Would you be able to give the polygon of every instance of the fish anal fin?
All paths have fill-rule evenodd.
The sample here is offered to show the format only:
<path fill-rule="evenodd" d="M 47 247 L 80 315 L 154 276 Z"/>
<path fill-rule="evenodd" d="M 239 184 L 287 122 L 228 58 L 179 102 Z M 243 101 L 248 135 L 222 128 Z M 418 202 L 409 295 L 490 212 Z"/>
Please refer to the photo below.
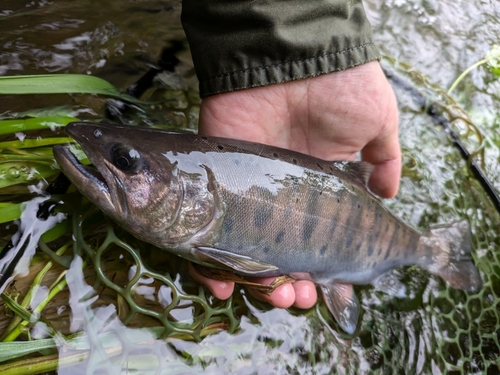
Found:
<path fill-rule="evenodd" d="M 333 284 L 320 286 L 325 303 L 337 322 L 344 331 L 349 334 L 353 334 L 356 330 L 359 314 L 359 302 L 354 291 L 353 284 L 334 283 Z"/>
<path fill-rule="evenodd" d="M 392 272 L 393 271 L 389 271 L 379 276 L 374 280 L 372 281 L 372 285 L 377 289 L 389 295 L 394 296 L 400 298 L 406 298 L 406 288 Z"/>
<path fill-rule="evenodd" d="M 258 261 L 247 256 L 240 255 L 227 251 L 219 249 L 207 247 L 197 247 L 198 256 L 211 263 L 216 267 L 233 270 L 235 272 L 249 276 L 275 276 L 279 275 L 278 268 L 276 266 Z"/>

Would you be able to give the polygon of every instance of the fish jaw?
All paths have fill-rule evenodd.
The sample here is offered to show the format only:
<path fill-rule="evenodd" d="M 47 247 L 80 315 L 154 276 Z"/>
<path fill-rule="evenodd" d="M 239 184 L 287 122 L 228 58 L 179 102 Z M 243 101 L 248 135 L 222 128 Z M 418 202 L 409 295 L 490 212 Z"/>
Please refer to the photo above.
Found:
<path fill-rule="evenodd" d="M 112 195 L 109 186 L 104 177 L 100 172 L 93 168 L 81 164 L 69 149 L 64 146 L 58 145 L 53 148 L 54 157 L 63 172 L 78 188 L 82 194 L 90 199 L 105 212 L 113 212 L 117 210 L 116 206 L 113 202 Z"/>

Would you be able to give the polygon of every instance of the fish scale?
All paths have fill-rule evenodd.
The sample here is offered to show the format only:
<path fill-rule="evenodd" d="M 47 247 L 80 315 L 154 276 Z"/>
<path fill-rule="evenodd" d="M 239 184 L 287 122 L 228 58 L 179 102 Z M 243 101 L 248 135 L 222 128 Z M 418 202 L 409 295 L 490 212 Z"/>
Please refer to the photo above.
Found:
<path fill-rule="evenodd" d="M 269 276 L 286 275 L 315 282 L 321 289 L 325 303 L 342 329 L 349 333 L 355 333 L 359 312 L 359 305 L 352 284 L 371 284 L 383 291 L 398 297 L 404 297 L 404 287 L 390 272 L 393 268 L 408 265 L 418 265 L 439 276 L 453 287 L 476 292 L 481 286 L 481 279 L 470 259 L 471 243 L 468 223 L 464 220 L 447 225 L 435 226 L 421 233 L 408 226 L 388 211 L 366 186 L 372 166 L 363 162 L 329 162 L 296 152 L 256 143 L 111 124 L 71 123 L 65 129 L 80 145 L 97 170 L 81 165 L 66 147 L 54 147 L 54 155 L 62 170 L 81 192 L 104 212 L 138 238 L 204 266 L 232 272 L 245 276 Z"/>

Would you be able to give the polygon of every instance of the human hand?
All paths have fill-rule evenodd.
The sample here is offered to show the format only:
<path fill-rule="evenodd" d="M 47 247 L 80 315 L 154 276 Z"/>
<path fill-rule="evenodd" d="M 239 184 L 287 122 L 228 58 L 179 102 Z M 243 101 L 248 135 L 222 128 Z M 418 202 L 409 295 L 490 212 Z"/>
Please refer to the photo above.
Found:
<path fill-rule="evenodd" d="M 354 160 L 356 153 L 360 150 L 362 159 L 376 166 L 369 180 L 370 190 L 383 197 L 393 197 L 398 191 L 401 166 L 401 155 L 398 138 L 398 111 L 395 96 L 383 73 L 379 63 L 375 61 L 345 70 L 302 80 L 232 92 L 208 97 L 201 103 L 199 133 L 206 135 L 248 140 L 289 149 L 327 160 Z M 311 281 L 298 281 L 282 285 L 276 289 L 270 297 L 258 292 L 249 290 L 255 297 L 269 302 L 277 307 L 287 308 L 293 305 L 300 308 L 311 308 L 317 300 L 316 288 Z M 212 280 L 198 274 L 190 266 L 190 272 L 196 280 L 208 287 L 218 299 L 227 299 L 233 293 L 234 283 Z M 270 285 L 272 278 L 260 278 L 258 282 Z"/>

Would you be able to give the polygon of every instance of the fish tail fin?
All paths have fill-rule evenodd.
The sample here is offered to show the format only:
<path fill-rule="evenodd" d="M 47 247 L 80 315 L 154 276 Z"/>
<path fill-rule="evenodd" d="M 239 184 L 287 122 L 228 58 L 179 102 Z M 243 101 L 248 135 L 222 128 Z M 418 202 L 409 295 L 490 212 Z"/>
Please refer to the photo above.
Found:
<path fill-rule="evenodd" d="M 359 313 L 359 303 L 354 291 L 353 284 L 333 283 L 328 285 L 320 285 L 325 303 L 339 325 L 346 333 L 351 334 L 355 332 L 357 326 Z"/>
<path fill-rule="evenodd" d="M 418 246 L 421 253 L 430 254 L 421 259 L 420 265 L 430 272 L 439 276 L 449 285 L 454 288 L 469 291 L 478 291 L 483 284 L 478 271 L 472 262 L 470 254 L 472 248 L 470 227 L 466 220 L 454 222 L 450 225 L 441 225 L 432 227 L 422 234 Z"/>

